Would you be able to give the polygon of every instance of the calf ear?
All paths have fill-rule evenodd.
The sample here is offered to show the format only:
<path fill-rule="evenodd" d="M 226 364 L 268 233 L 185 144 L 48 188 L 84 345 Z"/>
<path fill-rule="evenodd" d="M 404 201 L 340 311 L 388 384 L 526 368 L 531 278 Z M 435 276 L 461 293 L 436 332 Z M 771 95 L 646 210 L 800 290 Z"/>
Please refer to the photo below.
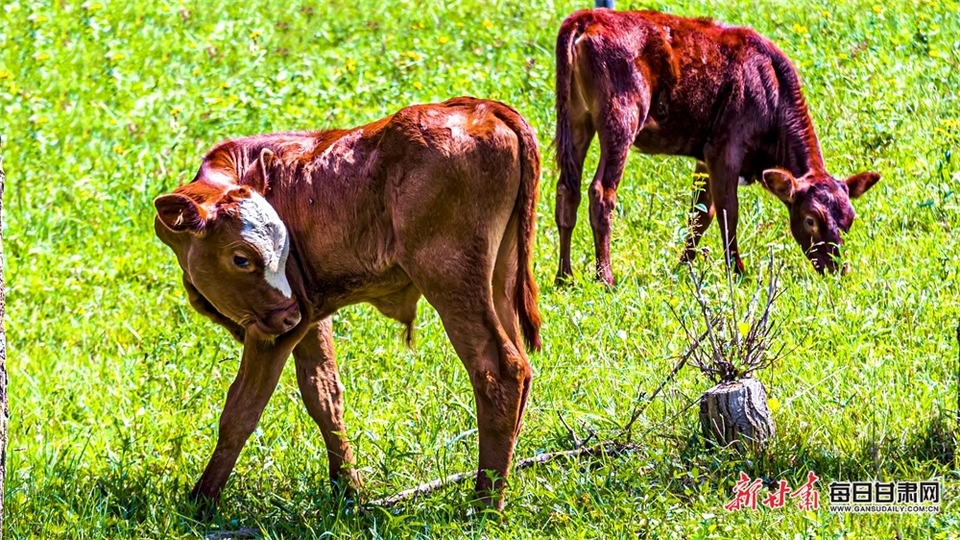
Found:
<path fill-rule="evenodd" d="M 845 182 L 848 188 L 850 198 L 858 198 L 880 180 L 880 174 L 875 172 L 861 172 L 846 179 Z"/>
<path fill-rule="evenodd" d="M 266 194 L 269 187 L 269 180 L 268 171 L 270 171 L 275 159 L 275 154 L 271 149 L 263 148 L 255 166 L 251 168 L 244 176 L 242 184 L 250 187 L 262 195 Z"/>
<path fill-rule="evenodd" d="M 763 172 L 762 177 L 763 182 L 769 191 L 786 203 L 792 203 L 798 187 L 798 183 L 795 177 L 788 171 L 781 169 L 768 169 Z"/>
<path fill-rule="evenodd" d="M 173 193 L 157 197 L 154 202 L 159 220 L 169 229 L 175 232 L 187 231 L 197 234 L 203 231 L 206 222 L 203 209 L 190 198 L 180 194 Z"/>

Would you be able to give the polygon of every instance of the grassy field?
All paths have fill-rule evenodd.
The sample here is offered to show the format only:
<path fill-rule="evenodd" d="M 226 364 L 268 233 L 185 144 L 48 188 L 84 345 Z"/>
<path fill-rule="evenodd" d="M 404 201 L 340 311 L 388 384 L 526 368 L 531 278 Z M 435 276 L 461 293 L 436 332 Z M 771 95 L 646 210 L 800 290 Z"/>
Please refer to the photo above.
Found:
<path fill-rule="evenodd" d="M 377 119 L 407 104 L 467 94 L 509 102 L 532 122 L 543 144 L 544 165 L 535 268 L 542 292 L 544 351 L 534 356 L 535 381 L 517 457 L 573 447 L 559 414 L 582 436 L 613 437 L 631 414 L 639 391 L 653 392 L 688 344 L 674 310 L 690 325 L 699 316 L 685 269 L 678 268 L 694 163 L 688 160 L 632 155 L 621 187 L 613 240 L 613 265 L 620 283 L 610 292 L 591 281 L 593 254 L 585 204 L 574 240 L 575 287 L 554 289 L 558 239 L 553 222 L 553 42 L 563 17 L 593 2 L 394 1 L 236 2 L 220 8 L 198 2 L 42 2 L 0 0 L 0 128 L 7 179 L 4 225 L 11 416 L 5 538 L 169 538 L 202 536 L 220 529 L 254 528 L 267 538 L 363 537 L 598 538 L 956 538 L 960 533 L 960 466 L 955 425 L 960 241 L 960 8 L 958 2 L 713 1 L 661 2 L 617 1 L 619 8 L 657 8 L 752 26 L 776 41 L 798 66 L 829 169 L 839 178 L 869 168 L 884 175 L 879 185 L 855 203 L 858 218 L 847 238 L 851 275 L 818 277 L 790 237 L 784 207 L 759 187 L 741 188 L 741 246 L 749 273 L 734 295 L 743 300 L 755 288 L 770 249 L 783 265 L 784 291 L 774 310 L 788 354 L 760 376 L 777 402 L 777 434 L 768 455 L 751 462 L 702 448 L 695 409 L 683 411 L 711 383 L 686 367 L 637 421 L 641 451 L 615 458 L 558 461 L 511 476 L 504 516 L 467 511 L 468 489 L 454 487 L 389 510 L 352 513 L 330 494 L 322 439 L 299 401 L 294 374 L 289 368 L 238 464 L 214 522 L 195 523 L 182 502 L 213 449 L 218 416 L 241 350 L 226 334 L 189 309 L 174 257 L 153 235 L 153 198 L 192 178 L 205 150 L 225 138 L 266 131 L 351 126 Z M 422 302 L 414 349 L 405 348 L 399 327 L 363 305 L 344 310 L 334 319 L 350 429 L 369 498 L 389 495 L 422 482 L 475 466 L 476 433 L 470 384 L 432 308 Z M 799 486 L 815 470 L 824 504 L 830 480 L 942 480 L 946 486 L 942 513 L 935 515 L 844 515 L 795 507 L 726 512 L 739 471 Z M 723 292 L 719 235 L 712 227 L 704 240 L 713 254 L 698 262 L 718 303 Z"/>

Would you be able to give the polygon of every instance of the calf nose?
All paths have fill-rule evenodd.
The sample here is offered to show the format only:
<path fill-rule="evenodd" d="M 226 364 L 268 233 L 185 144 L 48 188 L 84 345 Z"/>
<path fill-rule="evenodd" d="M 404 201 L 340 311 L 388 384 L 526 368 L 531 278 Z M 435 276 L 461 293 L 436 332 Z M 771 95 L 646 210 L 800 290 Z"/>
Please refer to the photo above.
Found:
<path fill-rule="evenodd" d="M 294 301 L 290 306 L 274 310 L 267 314 L 263 319 L 264 326 L 276 332 L 276 334 L 281 334 L 290 330 L 300 322 L 301 316 L 298 304 Z"/>
<path fill-rule="evenodd" d="M 301 317 L 298 304 L 295 301 L 290 307 L 285 310 L 282 315 L 282 324 L 286 327 L 287 331 L 297 325 L 296 324 L 300 322 Z"/>

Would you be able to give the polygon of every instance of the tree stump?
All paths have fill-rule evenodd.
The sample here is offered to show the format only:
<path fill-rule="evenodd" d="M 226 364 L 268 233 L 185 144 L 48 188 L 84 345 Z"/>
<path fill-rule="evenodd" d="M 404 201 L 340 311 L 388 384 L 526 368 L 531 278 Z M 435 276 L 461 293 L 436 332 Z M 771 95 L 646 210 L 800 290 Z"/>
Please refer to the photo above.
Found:
<path fill-rule="evenodd" d="M 775 432 L 775 425 L 772 414 L 767 405 L 767 397 L 764 386 L 758 379 L 746 378 L 737 381 L 721 382 L 703 394 L 700 401 L 700 421 L 703 434 L 707 441 L 723 446 L 733 445 L 740 450 L 748 449 L 754 451 L 762 449 Z"/>

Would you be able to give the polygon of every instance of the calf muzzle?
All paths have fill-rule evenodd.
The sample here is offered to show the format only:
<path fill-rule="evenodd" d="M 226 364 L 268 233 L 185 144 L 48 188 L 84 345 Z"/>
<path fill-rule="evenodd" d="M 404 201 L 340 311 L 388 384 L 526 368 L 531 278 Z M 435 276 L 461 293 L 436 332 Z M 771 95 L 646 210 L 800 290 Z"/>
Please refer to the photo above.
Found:
<path fill-rule="evenodd" d="M 296 326 L 301 321 L 301 315 L 299 306 L 295 300 L 291 305 L 270 311 L 258 319 L 256 323 L 257 329 L 263 334 L 267 336 L 277 336 L 286 333 Z"/>

